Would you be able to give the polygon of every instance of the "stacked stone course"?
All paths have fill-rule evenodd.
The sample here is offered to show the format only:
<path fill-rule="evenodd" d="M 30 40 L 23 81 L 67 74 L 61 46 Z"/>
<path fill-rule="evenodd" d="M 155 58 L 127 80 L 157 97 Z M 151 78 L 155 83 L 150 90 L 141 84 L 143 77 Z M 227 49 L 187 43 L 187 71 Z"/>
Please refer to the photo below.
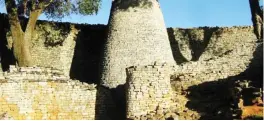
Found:
<path fill-rule="evenodd" d="M 126 92 L 127 102 L 127 118 L 130 119 L 139 119 L 138 117 L 152 113 L 154 114 L 159 113 L 163 114 L 163 112 L 161 112 L 157 111 L 158 108 L 167 109 L 171 106 L 171 89 L 170 78 L 171 68 L 168 67 L 170 66 L 162 65 L 152 65 L 148 66 L 138 66 L 127 68 L 127 88 Z"/>
<path fill-rule="evenodd" d="M 46 119 L 52 120 L 59 119 L 82 119 L 90 120 L 95 119 L 95 112 L 96 100 L 97 94 L 96 85 L 83 83 L 76 80 L 67 79 L 67 76 L 61 75 L 63 72 L 52 68 L 30 67 L 26 67 L 16 68 L 12 65 L 8 73 L 4 73 L 4 77 L 0 81 L 0 114 L 2 119 L 13 119 L 15 120 L 24 119 L 22 120 L 29 119 L 41 120 Z"/>
<path fill-rule="evenodd" d="M 111 88 L 115 88 L 126 83 L 126 75 L 125 68 L 133 66 L 143 66 L 152 64 L 156 61 L 163 61 L 171 64 L 175 64 L 172 53 L 167 32 L 164 21 L 162 13 L 156 0 L 120 0 L 116 1 L 113 1 L 113 5 L 111 11 L 111 15 L 109 21 L 108 35 L 103 50 L 104 55 L 102 59 L 101 80 L 101 84 L 107 87 Z M 125 6 L 129 4 L 135 4 L 134 7 Z"/>
<path fill-rule="evenodd" d="M 69 79 L 69 77 L 62 72 L 63 71 L 50 67 L 52 68 L 38 67 L 22 67 L 16 68 L 16 67 L 11 65 L 9 69 L 10 70 L 6 72 L 2 75 L 9 81 L 14 81 L 19 80 L 17 81 L 24 80 L 33 80 L 37 81 L 46 80 L 56 80 L 56 81 L 60 80 L 64 80 L 64 81 Z"/>

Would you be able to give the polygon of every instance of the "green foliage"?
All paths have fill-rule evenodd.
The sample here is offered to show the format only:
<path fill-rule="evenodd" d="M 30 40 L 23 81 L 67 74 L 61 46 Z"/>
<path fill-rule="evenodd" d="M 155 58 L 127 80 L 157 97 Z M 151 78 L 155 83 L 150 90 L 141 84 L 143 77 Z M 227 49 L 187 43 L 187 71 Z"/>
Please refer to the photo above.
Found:
<path fill-rule="evenodd" d="M 56 18 L 60 19 L 72 13 L 72 14 L 76 14 L 87 15 L 97 14 L 97 13 L 99 9 L 101 4 L 101 0 L 54 0 L 54 2 L 51 2 L 49 6 L 45 8 L 44 12 L 47 17 L 50 18 Z"/>
<path fill-rule="evenodd" d="M 98 8 L 99 5 L 100 7 L 101 0 L 82 0 L 82 2 L 79 1 L 77 4 L 78 4 L 79 9 L 77 9 L 80 14 L 86 15 L 86 14 L 90 15 L 94 13 L 94 12 L 97 13 L 98 11 L 99 6 Z"/>
<path fill-rule="evenodd" d="M 29 16 L 30 15 L 30 11 L 33 11 L 39 9 L 43 9 L 43 13 L 49 18 L 56 19 L 60 19 L 71 14 L 75 14 L 88 15 L 97 14 L 98 11 L 101 5 L 101 0 L 15 0 L 16 2 L 15 8 L 11 8 L 14 9 L 18 12 L 19 15 Z M 0 0 L 0 3 L 4 3 L 4 0 Z M 5 0 L 7 4 L 9 0 Z"/>
<path fill-rule="evenodd" d="M 68 34 L 70 29 L 69 26 L 65 27 L 64 26 L 60 26 L 60 27 L 54 24 L 55 23 L 48 24 L 50 23 L 45 23 L 43 24 L 39 24 L 39 29 L 43 32 L 42 35 L 44 38 L 45 36 L 45 41 L 44 43 L 46 47 L 62 46 L 63 43 Z"/>
<path fill-rule="evenodd" d="M 119 7 L 119 9 L 124 10 L 128 10 L 130 8 L 138 7 L 148 9 L 146 8 L 151 8 L 152 6 L 152 2 L 148 0 L 132 0 L 128 1 L 122 0 L 116 0 L 114 1 L 114 5 L 120 6 Z M 158 0 L 157 1 L 158 3 Z"/>

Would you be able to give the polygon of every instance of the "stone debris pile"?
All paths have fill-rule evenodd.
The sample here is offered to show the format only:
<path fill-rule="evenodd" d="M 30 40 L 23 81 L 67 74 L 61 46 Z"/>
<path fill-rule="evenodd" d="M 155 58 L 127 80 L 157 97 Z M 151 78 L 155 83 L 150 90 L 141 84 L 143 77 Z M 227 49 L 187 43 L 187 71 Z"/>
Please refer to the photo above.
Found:
<path fill-rule="evenodd" d="M 179 120 L 178 115 L 176 113 L 172 112 L 169 110 L 163 111 L 162 107 L 161 109 L 157 109 L 157 111 L 155 112 L 151 112 L 145 115 L 142 115 L 133 117 L 133 120 Z"/>
<path fill-rule="evenodd" d="M 231 89 L 232 98 L 233 100 L 234 114 L 233 116 L 238 119 L 245 119 L 249 117 L 254 115 L 257 116 L 262 116 L 263 114 L 263 92 L 261 88 L 258 88 L 251 85 L 252 82 L 247 80 L 238 80 L 234 83 L 234 87 L 232 88 Z"/>

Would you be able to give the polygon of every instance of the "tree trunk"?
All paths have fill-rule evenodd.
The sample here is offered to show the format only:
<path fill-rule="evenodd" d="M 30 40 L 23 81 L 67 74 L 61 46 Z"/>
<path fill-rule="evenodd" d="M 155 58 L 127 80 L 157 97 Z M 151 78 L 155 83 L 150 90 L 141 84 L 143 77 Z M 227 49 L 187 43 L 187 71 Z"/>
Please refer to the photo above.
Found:
<path fill-rule="evenodd" d="M 5 0 L 6 4 L 7 11 L 9 19 L 10 27 L 11 32 L 13 41 L 13 52 L 18 64 L 18 66 L 22 67 L 27 66 L 31 66 L 33 65 L 30 52 L 30 42 L 32 38 L 32 32 L 34 31 L 37 20 L 39 16 L 42 12 L 42 9 L 31 11 L 27 26 L 25 32 L 22 29 L 19 18 L 18 17 L 17 8 L 14 1 L 12 0 Z"/>
<path fill-rule="evenodd" d="M 23 31 L 19 29 L 22 29 L 14 25 L 9 25 L 11 26 L 11 30 L 13 42 L 13 52 L 18 64 L 20 67 L 27 66 L 31 66 L 31 55 L 30 57 L 28 42 L 25 41 L 28 41 L 24 39 L 25 35 Z"/>
<path fill-rule="evenodd" d="M 13 45 L 13 52 L 15 57 L 17 61 L 19 66 L 30 66 L 31 64 L 31 60 L 29 50 L 30 49 L 26 47 L 28 46 L 24 46 L 24 33 L 21 26 L 20 21 L 18 17 L 17 8 L 14 0 L 5 0 L 5 2 L 7 10 L 10 26 L 10 30 L 12 35 Z"/>
<path fill-rule="evenodd" d="M 263 39 L 263 13 L 260 8 L 259 4 L 259 0 L 249 0 L 251 12 L 253 25 L 254 27 L 254 32 L 258 40 L 259 39 Z"/>
<path fill-rule="evenodd" d="M 21 65 L 18 66 L 32 66 L 33 64 L 30 53 L 30 44 L 32 40 L 32 33 L 34 32 L 36 24 L 38 18 L 42 12 L 42 9 L 38 9 L 38 10 L 31 11 L 29 19 L 27 25 L 24 35 L 24 40 L 22 45 L 24 49 L 23 54 L 24 52 L 23 57 L 27 60 Z"/>
<path fill-rule="evenodd" d="M 162 13 L 160 9 L 159 4 L 156 0 L 116 0 L 112 3 L 111 16 L 110 14 L 108 37 L 104 49 L 104 55 L 101 67 L 102 69 L 101 80 L 101 84 L 107 87 L 111 88 L 115 88 L 126 83 L 126 68 L 137 65 L 142 66 L 154 64 L 155 61 L 163 62 L 167 62 L 169 64 L 175 64 L 167 32 Z"/>

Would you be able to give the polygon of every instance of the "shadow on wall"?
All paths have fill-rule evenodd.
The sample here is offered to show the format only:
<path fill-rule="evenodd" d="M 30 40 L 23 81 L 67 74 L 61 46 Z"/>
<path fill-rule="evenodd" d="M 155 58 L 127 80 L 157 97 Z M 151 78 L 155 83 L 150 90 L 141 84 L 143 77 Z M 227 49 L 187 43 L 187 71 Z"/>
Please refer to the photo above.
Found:
<path fill-rule="evenodd" d="M 126 118 L 126 105 L 125 92 L 124 90 L 125 86 L 123 85 L 121 85 L 116 88 L 112 89 L 102 86 L 98 86 L 97 90 L 96 103 L 96 110 L 95 108 L 96 114 L 95 119 L 98 120 L 125 120 Z"/>
<path fill-rule="evenodd" d="M 190 29 L 186 30 L 186 33 L 189 39 L 190 46 L 192 51 L 192 57 L 191 61 L 198 61 L 200 57 L 203 53 L 207 47 L 209 43 L 209 41 L 210 41 L 213 34 L 214 33 L 219 29 L 217 28 L 213 28 L 206 27 L 202 28 L 203 30 L 203 36 L 202 38 L 196 37 L 194 36 L 200 36 L 195 34 L 195 29 Z M 200 40 L 201 39 L 203 40 Z"/>
<path fill-rule="evenodd" d="M 185 62 L 189 62 L 188 61 L 183 55 L 181 52 L 180 48 L 179 47 L 178 41 L 175 39 L 174 32 L 173 28 L 169 28 L 167 29 L 168 33 L 170 42 L 172 52 L 174 59 L 175 60 L 177 64 L 181 64 Z"/>
<path fill-rule="evenodd" d="M 76 44 L 74 52 L 74 58 L 73 56 L 70 72 L 70 78 L 75 79 L 85 82 L 92 83 L 99 83 L 99 64 L 101 57 L 101 51 L 103 47 L 105 40 L 106 31 L 107 25 L 92 25 L 78 24 L 74 24 L 76 28 L 80 30 L 75 40 Z M 37 34 L 45 34 L 41 35 L 35 37 L 40 37 L 44 36 L 45 42 L 43 43 L 45 47 L 54 47 L 61 46 L 66 37 L 69 33 L 71 23 L 52 22 L 44 21 L 38 21 L 36 29 Z M 8 48 L 7 33 L 9 37 L 10 35 L 8 34 L 9 28 L 8 19 L 6 14 L 0 14 L 0 60 L 2 69 L 0 70 L 7 71 L 10 65 L 15 65 L 16 63 L 12 50 Z M 42 38 L 34 38 L 37 39 L 44 39 Z"/>
<path fill-rule="evenodd" d="M 71 67 L 70 72 L 70 76 L 72 79 L 76 79 L 85 82 L 91 83 L 95 83 L 99 84 L 99 64 L 101 57 L 101 51 L 103 47 L 105 41 L 106 31 L 106 27 L 108 26 L 102 25 L 92 25 L 86 26 L 80 25 L 76 25 L 76 28 L 80 30 L 80 31 L 77 36 L 75 49 Z"/>
<path fill-rule="evenodd" d="M 234 82 L 236 77 L 232 77 L 222 80 L 216 80 L 211 82 L 207 82 L 197 85 L 189 87 L 187 91 L 189 93 L 186 97 L 190 100 L 186 103 L 186 107 L 192 110 L 196 111 L 201 115 L 200 119 L 205 120 L 211 120 L 215 119 L 220 120 L 225 120 L 229 119 L 229 120 L 233 119 L 232 116 L 232 111 L 230 110 L 231 106 L 231 95 L 229 91 L 228 83 L 230 83 Z"/>
<path fill-rule="evenodd" d="M 213 119 L 223 120 L 224 119 L 233 119 L 238 117 L 233 117 L 232 114 L 233 114 L 231 109 L 233 108 L 231 104 L 233 101 L 230 92 L 230 87 L 233 87 L 234 82 L 238 80 L 251 80 L 254 87 L 261 88 L 262 88 L 263 91 L 263 44 L 259 44 L 257 48 L 254 53 L 254 58 L 252 59 L 248 69 L 238 75 L 235 76 L 231 76 L 225 79 L 216 80 L 211 82 L 206 82 L 198 85 L 192 86 L 187 89 L 188 94 L 187 97 L 190 101 L 187 102 L 186 107 L 187 107 L 200 113 L 201 117 L 200 119 L 206 120 Z"/>
<path fill-rule="evenodd" d="M 7 18 L 7 16 L 3 14 L 0 14 L 0 61 L 2 66 L 2 70 L 5 71 L 7 71 L 9 69 L 9 65 L 15 65 L 16 63 L 12 50 L 8 48 L 8 44 L 6 36 L 8 31 L 9 25 Z"/>
<path fill-rule="evenodd" d="M 219 34 L 219 28 L 217 27 L 211 27 L 213 28 L 207 27 L 200 27 L 202 28 L 184 29 L 180 29 L 175 32 L 177 30 L 172 29 L 174 28 L 169 28 L 167 29 L 171 46 L 171 47 L 175 61 L 178 63 L 176 64 L 181 64 L 185 62 L 188 62 L 188 60 L 181 51 L 185 48 L 181 47 L 179 41 L 184 42 L 184 44 L 188 44 L 188 48 L 191 52 L 191 57 L 190 61 L 198 61 L 200 57 L 205 51 L 210 41 L 214 34 L 215 35 Z M 175 33 L 179 33 L 182 38 L 177 36 Z"/>
<path fill-rule="evenodd" d="M 242 73 L 241 74 L 241 75 L 245 75 L 245 77 L 249 80 L 254 80 L 253 83 L 254 86 L 260 88 L 262 88 L 263 91 L 263 42 L 259 43 L 258 42 L 258 47 L 257 47 L 255 52 L 254 53 L 254 57 L 251 61 L 251 62 L 246 70 Z"/>

